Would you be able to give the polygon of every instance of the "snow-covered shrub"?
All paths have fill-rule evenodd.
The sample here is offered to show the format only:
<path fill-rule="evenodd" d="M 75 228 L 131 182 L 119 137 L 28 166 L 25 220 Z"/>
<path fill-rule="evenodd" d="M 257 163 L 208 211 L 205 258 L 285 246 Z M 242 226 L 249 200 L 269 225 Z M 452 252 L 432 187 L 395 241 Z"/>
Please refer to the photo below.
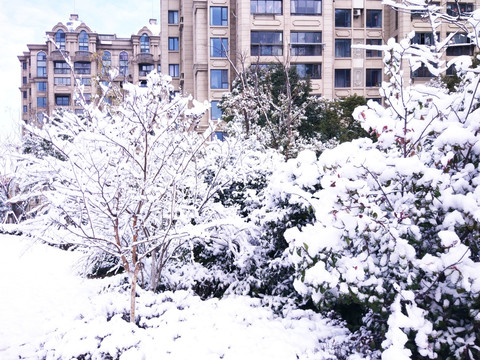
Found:
<path fill-rule="evenodd" d="M 375 346 L 383 351 L 382 359 L 438 358 L 445 359 L 471 359 L 480 357 L 480 229 L 478 225 L 480 212 L 480 141 L 479 74 L 468 67 L 468 58 L 457 59 L 457 71 L 463 82 L 456 93 L 423 85 L 408 87 L 404 82 L 400 65 L 406 61 L 430 63 L 439 57 L 410 44 L 409 38 L 397 43 L 392 38 L 384 48 L 387 80 L 381 87 L 388 107 L 384 108 L 373 102 L 356 110 L 356 115 L 363 123 L 364 128 L 376 133 L 378 139 L 375 143 L 368 139 L 355 140 L 324 152 L 316 162 L 304 159 L 300 168 L 312 163 L 321 178 L 319 190 L 311 194 L 289 180 L 280 186 L 314 209 L 315 222 L 300 228 L 291 228 L 284 234 L 290 245 L 291 260 L 298 269 L 295 287 L 301 294 L 310 296 L 321 308 L 333 308 L 341 302 L 354 303 L 363 311 L 362 327 L 375 335 Z M 430 70 L 439 72 L 445 69 L 440 62 Z M 480 14 L 475 13 L 471 23 L 476 24 Z"/>

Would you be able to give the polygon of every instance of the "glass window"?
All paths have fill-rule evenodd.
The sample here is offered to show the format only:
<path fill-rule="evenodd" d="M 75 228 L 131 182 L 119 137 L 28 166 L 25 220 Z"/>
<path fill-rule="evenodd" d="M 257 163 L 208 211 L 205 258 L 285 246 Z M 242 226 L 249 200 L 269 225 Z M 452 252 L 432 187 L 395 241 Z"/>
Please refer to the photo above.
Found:
<path fill-rule="evenodd" d="M 70 96 L 68 95 L 56 95 L 55 98 L 55 102 L 56 106 L 68 106 L 69 104 Z"/>
<path fill-rule="evenodd" d="M 28 112 L 28 108 L 27 105 L 24 105 L 23 108 L 23 112 L 26 113 Z"/>
<path fill-rule="evenodd" d="M 37 91 L 42 92 L 48 91 L 47 90 L 47 83 L 44 81 L 40 82 L 38 82 L 37 85 Z"/>
<path fill-rule="evenodd" d="M 104 51 L 102 58 L 102 75 L 104 75 L 108 74 L 108 72 L 111 66 L 111 53 L 108 51 Z"/>
<path fill-rule="evenodd" d="M 83 99 L 85 103 L 86 104 L 90 104 L 91 102 L 91 94 L 89 93 L 83 93 L 83 95 L 82 93 Z M 76 105 L 81 105 L 81 101 L 76 100 Z"/>
<path fill-rule="evenodd" d="M 279 56 L 283 55 L 283 32 L 279 31 L 275 32 L 273 31 L 251 31 L 251 56 Z"/>
<path fill-rule="evenodd" d="M 295 69 L 297 74 L 302 78 L 319 79 L 321 79 L 321 64 L 299 64 L 295 63 L 297 64 L 293 64 L 294 69 Z"/>
<path fill-rule="evenodd" d="M 366 16 L 366 27 L 369 28 L 381 28 L 382 26 L 382 10 L 371 10 L 367 9 Z"/>
<path fill-rule="evenodd" d="M 474 47 L 472 42 L 470 38 L 465 34 L 456 33 L 451 39 L 448 44 L 446 52 L 446 56 L 459 56 L 464 55 L 473 56 L 473 51 Z"/>
<path fill-rule="evenodd" d="M 423 33 L 421 32 L 417 32 L 413 38 L 412 41 L 412 43 L 416 44 L 425 45 L 433 45 L 434 43 L 434 36 L 432 32 Z"/>
<path fill-rule="evenodd" d="M 145 33 L 141 36 L 140 41 L 140 47 L 141 53 L 149 53 L 150 51 L 150 41 L 149 36 Z"/>
<path fill-rule="evenodd" d="M 366 57 L 369 58 L 382 57 L 382 52 L 383 51 L 379 50 L 366 49 Z M 366 41 L 366 45 L 382 45 L 382 39 L 367 39 Z"/>
<path fill-rule="evenodd" d="M 54 80 L 54 84 L 56 85 L 60 85 L 67 86 L 71 85 L 71 78 L 69 77 L 55 77 Z"/>
<path fill-rule="evenodd" d="M 47 76 L 46 57 L 46 53 L 44 52 L 39 52 L 37 55 L 37 77 L 45 77 Z"/>
<path fill-rule="evenodd" d="M 211 117 L 210 115 L 211 120 L 220 120 L 222 117 L 222 110 L 218 107 L 219 103 L 219 101 L 211 101 Z"/>
<path fill-rule="evenodd" d="M 291 3 L 291 14 L 296 15 L 321 15 L 322 11 L 322 0 L 291 0 L 290 5 Z"/>
<path fill-rule="evenodd" d="M 178 11 L 176 10 L 169 10 L 168 13 L 168 24 L 178 24 L 179 21 L 178 16 Z"/>
<path fill-rule="evenodd" d="M 87 31 L 82 30 L 79 35 L 79 50 L 82 51 L 88 51 L 88 44 L 89 38 L 87 33 L 85 32 Z"/>
<path fill-rule="evenodd" d="M 418 18 L 425 17 L 428 15 L 427 11 L 423 10 L 411 10 L 411 18 Z M 429 5 L 433 5 L 438 6 L 441 4 L 438 2 L 429 2 Z"/>
<path fill-rule="evenodd" d="M 139 64 L 139 76 L 147 76 L 150 72 L 154 70 L 154 65 L 152 64 Z"/>
<path fill-rule="evenodd" d="M 25 61 L 23 62 L 22 63 L 22 69 L 26 70 L 27 68 L 27 62 Z"/>
<path fill-rule="evenodd" d="M 47 104 L 47 98 L 45 97 L 37 97 L 37 107 L 42 108 L 46 108 Z"/>
<path fill-rule="evenodd" d="M 168 50 L 171 51 L 178 51 L 179 49 L 179 38 L 177 37 L 169 37 L 168 40 Z"/>
<path fill-rule="evenodd" d="M 54 63 L 54 74 L 70 74 L 70 68 L 68 64 L 64 61 L 57 61 L 55 62 Z"/>
<path fill-rule="evenodd" d="M 27 97 L 27 91 L 22 91 L 23 97 L 25 100 Z"/>
<path fill-rule="evenodd" d="M 228 24 L 228 7 L 223 7 L 214 6 L 210 7 L 210 25 L 215 26 L 227 26 Z"/>
<path fill-rule="evenodd" d="M 119 69 L 120 75 L 126 76 L 128 73 L 128 54 L 126 51 L 122 51 L 119 55 Z"/>
<path fill-rule="evenodd" d="M 74 68 L 75 74 L 90 74 L 91 72 L 91 66 L 90 62 L 75 62 L 74 64 Z"/>
<path fill-rule="evenodd" d="M 22 78 L 22 82 L 23 84 L 27 84 L 27 77 L 25 76 L 23 77 Z"/>
<path fill-rule="evenodd" d="M 291 56 L 318 56 L 322 54 L 322 32 L 291 32 Z"/>
<path fill-rule="evenodd" d="M 210 41 L 210 56 L 213 57 L 227 57 L 228 47 L 228 39 L 226 38 L 211 38 Z"/>
<path fill-rule="evenodd" d="M 158 64 L 157 67 L 157 72 L 160 73 L 161 73 L 161 64 Z"/>
<path fill-rule="evenodd" d="M 381 86 L 382 78 L 382 70 L 380 69 L 366 69 L 366 87 L 379 87 Z"/>
<path fill-rule="evenodd" d="M 335 27 L 351 27 L 351 9 L 335 9 Z"/>
<path fill-rule="evenodd" d="M 217 131 L 212 134 L 212 141 L 216 139 L 220 141 L 224 141 L 227 136 L 227 132 Z"/>
<path fill-rule="evenodd" d="M 228 70 L 224 69 L 218 70 L 220 69 L 210 70 L 211 76 L 211 81 L 210 88 L 213 89 L 228 89 Z"/>
<path fill-rule="evenodd" d="M 434 76 L 423 63 L 418 69 L 412 72 L 411 77 L 415 78 L 420 77 L 434 77 Z"/>
<path fill-rule="evenodd" d="M 351 57 L 351 39 L 335 39 L 335 57 Z"/>
<path fill-rule="evenodd" d="M 83 78 L 83 77 L 78 80 L 80 80 L 80 84 L 82 85 L 89 86 L 91 85 L 91 79 L 89 78 Z"/>
<path fill-rule="evenodd" d="M 169 64 L 169 75 L 174 78 L 178 78 L 179 76 L 179 64 Z"/>
<path fill-rule="evenodd" d="M 55 42 L 58 49 L 60 49 L 64 50 L 65 48 L 65 35 L 64 31 L 60 29 L 61 30 L 58 30 L 55 36 Z"/>
<path fill-rule="evenodd" d="M 282 14 L 282 0 L 251 0 L 251 13 L 254 14 Z"/>
<path fill-rule="evenodd" d="M 446 7 L 448 15 L 456 17 L 460 15 L 462 16 L 466 16 L 470 15 L 470 13 L 474 11 L 474 4 L 472 3 L 448 2 Z"/>
<path fill-rule="evenodd" d="M 352 86 L 351 85 L 351 70 L 349 69 L 335 69 L 335 87 L 343 88 Z"/>

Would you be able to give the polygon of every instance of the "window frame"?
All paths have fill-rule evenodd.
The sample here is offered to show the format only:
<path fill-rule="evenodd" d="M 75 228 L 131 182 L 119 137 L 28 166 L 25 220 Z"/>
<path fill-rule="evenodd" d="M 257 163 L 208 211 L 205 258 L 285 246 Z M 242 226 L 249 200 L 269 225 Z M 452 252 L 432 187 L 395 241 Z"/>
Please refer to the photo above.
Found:
<path fill-rule="evenodd" d="M 54 74 L 70 74 L 71 72 L 71 70 L 69 64 L 65 61 L 54 61 Z"/>
<path fill-rule="evenodd" d="M 45 96 L 39 96 L 41 97 L 37 97 L 37 108 L 46 108 L 47 106 L 47 97 Z"/>
<path fill-rule="evenodd" d="M 382 77 L 382 69 L 380 68 L 369 68 L 365 69 L 365 87 L 380 87 L 383 80 Z"/>
<path fill-rule="evenodd" d="M 219 101 L 211 101 L 210 118 L 210 120 L 221 120 L 222 118 L 223 113 L 221 109 L 218 107 Z M 216 115 L 220 115 L 216 117 L 213 116 Z M 215 109 L 217 110 L 214 110 Z"/>
<path fill-rule="evenodd" d="M 228 53 L 228 38 L 216 37 L 211 37 L 210 40 L 210 57 L 217 58 L 226 58 Z M 216 45 L 215 46 L 214 42 L 218 41 L 220 43 Z"/>
<path fill-rule="evenodd" d="M 54 77 L 54 85 L 57 86 L 71 86 L 71 77 Z"/>
<path fill-rule="evenodd" d="M 146 63 L 140 63 L 139 65 L 138 63 L 139 72 L 139 76 L 144 77 L 146 76 L 155 69 L 155 65 L 154 64 Z"/>
<path fill-rule="evenodd" d="M 47 82 L 45 81 L 40 81 L 38 82 L 37 83 L 37 92 L 46 92 L 47 90 Z"/>
<path fill-rule="evenodd" d="M 304 79 L 308 78 L 310 79 L 317 80 L 322 78 L 322 70 L 321 63 L 294 63 L 293 62 L 292 67 L 294 67 L 297 74 L 300 78 Z M 304 71 L 303 74 L 298 71 L 300 67 L 304 67 Z M 317 71 L 313 70 L 315 69 L 319 70 Z M 311 67 L 310 69 L 308 68 Z"/>
<path fill-rule="evenodd" d="M 173 25 L 175 25 L 179 23 L 179 11 L 177 10 L 168 10 L 168 24 Z"/>
<path fill-rule="evenodd" d="M 290 31 L 290 52 L 291 56 L 321 56 L 323 51 L 322 35 L 322 31 Z M 311 41 L 308 40 L 311 39 Z"/>
<path fill-rule="evenodd" d="M 382 58 L 383 56 L 383 52 L 380 50 L 365 49 L 365 57 L 368 58 Z M 383 45 L 383 40 L 381 39 L 375 38 L 377 39 L 366 39 L 366 45 L 379 46 Z M 373 43 L 376 42 L 378 43 Z"/>
<path fill-rule="evenodd" d="M 210 26 L 228 26 L 228 7 L 224 6 L 210 6 Z M 218 10 L 219 14 L 217 12 Z"/>
<path fill-rule="evenodd" d="M 180 74 L 179 69 L 179 64 L 169 64 L 169 76 L 171 76 L 173 78 L 179 78 Z"/>
<path fill-rule="evenodd" d="M 74 72 L 75 74 L 86 75 L 90 75 L 91 73 L 91 63 L 87 61 L 76 61 L 78 62 L 74 62 Z"/>
<path fill-rule="evenodd" d="M 37 53 L 37 77 L 47 77 L 47 57 L 45 52 L 41 51 L 42 52 Z"/>
<path fill-rule="evenodd" d="M 211 69 L 210 72 L 210 89 L 228 89 L 229 87 L 228 74 L 228 69 Z M 216 81 L 213 80 L 215 79 Z"/>
<path fill-rule="evenodd" d="M 351 58 L 352 56 L 351 46 L 352 44 L 352 39 L 348 38 L 335 38 L 334 42 L 334 46 L 335 58 Z M 344 44 L 341 47 L 340 44 Z"/>
<path fill-rule="evenodd" d="M 70 95 L 66 94 L 56 94 L 55 97 L 55 106 L 70 106 Z M 67 101 L 64 100 L 66 99 Z"/>
<path fill-rule="evenodd" d="M 144 53 L 149 54 L 150 52 L 150 38 L 148 34 L 147 33 L 143 33 L 140 38 L 140 53 Z"/>
<path fill-rule="evenodd" d="M 323 5 L 322 0 L 290 0 L 290 6 L 291 12 L 290 10 L 291 15 L 298 16 L 303 16 L 301 15 L 310 16 L 322 16 L 322 7 Z M 303 6 L 295 6 L 299 3 L 303 4 Z M 312 9 L 311 11 L 308 9 Z"/>
<path fill-rule="evenodd" d="M 66 37 L 65 33 L 62 29 L 58 29 L 55 35 L 55 44 L 57 48 L 57 49 L 64 50 L 65 50 L 66 46 Z"/>
<path fill-rule="evenodd" d="M 120 75 L 127 76 L 128 74 L 128 53 L 125 51 L 121 51 L 119 55 L 119 73 Z"/>
<path fill-rule="evenodd" d="M 283 0 L 250 0 L 250 13 L 254 15 L 261 15 L 265 14 L 282 15 L 283 13 Z"/>
<path fill-rule="evenodd" d="M 179 51 L 179 37 L 168 37 L 168 51 Z"/>
<path fill-rule="evenodd" d="M 334 87 L 337 88 L 351 88 L 351 69 L 349 68 L 347 69 L 335 69 L 334 72 Z M 339 72 L 342 72 L 345 76 L 342 82 L 345 85 L 340 84 L 340 77 L 336 75 L 341 73 Z"/>
<path fill-rule="evenodd" d="M 283 56 L 283 31 L 251 31 L 251 56 Z M 263 42 L 261 38 L 265 39 L 270 35 L 272 35 L 273 42 Z M 280 35 L 278 42 L 275 42 L 274 35 Z M 256 38 L 254 43 L 254 35 Z M 255 52 L 254 49 L 258 49 Z"/>
<path fill-rule="evenodd" d="M 368 28 L 382 28 L 383 21 L 382 19 L 383 15 L 383 11 L 380 9 L 367 9 L 366 12 L 365 27 Z M 375 15 L 379 15 L 376 21 L 373 21 Z"/>
<path fill-rule="evenodd" d="M 352 26 L 352 13 L 351 9 L 345 9 L 339 8 L 341 9 L 335 9 L 335 28 L 351 28 Z"/>
<path fill-rule="evenodd" d="M 88 51 L 89 49 L 89 37 L 85 30 L 82 30 L 79 35 L 78 38 L 79 51 Z"/>

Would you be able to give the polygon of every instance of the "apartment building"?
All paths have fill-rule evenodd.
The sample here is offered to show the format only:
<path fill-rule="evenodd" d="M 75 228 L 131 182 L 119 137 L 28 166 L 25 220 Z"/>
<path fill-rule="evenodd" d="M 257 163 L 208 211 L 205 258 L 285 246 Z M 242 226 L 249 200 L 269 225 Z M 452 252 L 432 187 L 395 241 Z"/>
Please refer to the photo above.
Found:
<path fill-rule="evenodd" d="M 313 94 L 334 98 L 356 94 L 380 101 L 379 88 L 383 79 L 383 55 L 380 51 L 354 48 L 357 44 L 382 45 L 390 38 L 403 39 L 412 29 L 416 31 L 415 42 L 422 44 L 434 43 L 429 23 L 420 11 L 397 11 L 383 5 L 381 0 L 161 0 L 159 25 L 153 20 L 135 35 L 125 39 L 94 33 L 73 14 L 67 23 L 58 23 L 47 35 L 56 40 L 57 46 L 69 54 L 74 64 L 74 75 L 68 68 L 59 49 L 51 42 L 40 45 L 28 45 L 29 50 L 19 57 L 22 67 L 22 93 L 23 119 L 28 120 L 43 112 L 50 113 L 55 107 L 68 106 L 80 112 L 73 100 L 73 75 L 79 76 L 87 90 L 96 74 L 102 75 L 106 65 L 118 67 L 120 74 L 116 81 L 128 81 L 142 84 L 151 70 L 156 69 L 170 75 L 176 88 L 200 101 L 209 100 L 212 106 L 207 117 L 214 120 L 222 116 L 217 106 L 224 92 L 228 92 L 237 71 L 252 64 L 266 64 L 280 62 L 294 67 L 300 75 L 310 78 Z M 439 38 L 444 40 L 450 33 L 455 32 L 446 52 L 446 58 L 459 55 L 473 55 L 473 43 L 454 25 L 446 24 L 437 29 Z M 476 9 L 479 0 L 457 2 L 437 3 L 447 13 L 455 16 L 469 13 Z M 427 82 L 432 76 L 425 66 L 411 73 L 406 63 L 405 76 L 407 80 Z"/>

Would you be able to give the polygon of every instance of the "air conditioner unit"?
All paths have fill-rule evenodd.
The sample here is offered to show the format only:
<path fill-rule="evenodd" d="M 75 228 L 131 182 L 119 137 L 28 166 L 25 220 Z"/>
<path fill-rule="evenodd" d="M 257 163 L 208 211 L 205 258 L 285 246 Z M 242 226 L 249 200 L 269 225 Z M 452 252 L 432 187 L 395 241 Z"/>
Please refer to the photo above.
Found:
<path fill-rule="evenodd" d="M 361 16 L 362 12 L 362 9 L 354 9 L 353 14 L 354 17 L 358 17 Z"/>

